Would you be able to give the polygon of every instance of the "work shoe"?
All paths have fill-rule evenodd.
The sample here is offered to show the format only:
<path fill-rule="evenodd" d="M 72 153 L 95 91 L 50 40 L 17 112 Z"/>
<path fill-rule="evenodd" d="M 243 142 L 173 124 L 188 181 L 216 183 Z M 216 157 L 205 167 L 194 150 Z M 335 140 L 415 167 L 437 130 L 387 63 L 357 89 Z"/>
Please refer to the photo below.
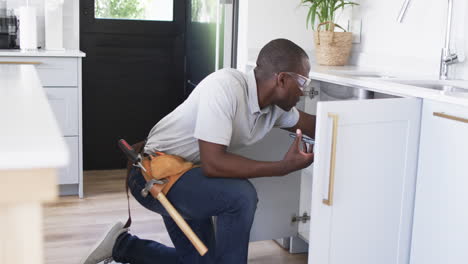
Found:
<path fill-rule="evenodd" d="M 99 240 L 97 242 L 85 256 L 81 261 L 80 264 L 96 264 L 100 262 L 105 261 L 104 263 L 110 263 L 112 260 L 112 251 L 116 241 L 119 235 L 123 233 L 128 231 L 128 228 L 124 228 L 124 224 L 119 221 L 109 228 L 106 233 L 104 233 L 103 237 Z"/>

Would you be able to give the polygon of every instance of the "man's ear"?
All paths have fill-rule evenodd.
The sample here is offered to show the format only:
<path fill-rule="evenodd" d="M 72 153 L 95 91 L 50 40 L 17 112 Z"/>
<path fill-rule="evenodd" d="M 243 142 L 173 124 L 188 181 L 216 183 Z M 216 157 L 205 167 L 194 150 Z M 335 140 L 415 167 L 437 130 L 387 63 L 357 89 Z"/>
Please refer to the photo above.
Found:
<path fill-rule="evenodd" d="M 276 83 L 277 89 L 276 87 L 276 92 L 280 98 L 283 98 L 287 92 L 288 89 L 286 85 L 287 78 L 285 73 L 278 73 L 276 77 Z"/>
<path fill-rule="evenodd" d="M 276 77 L 278 78 L 276 78 L 277 82 L 277 85 L 282 88 L 285 88 L 286 86 L 286 74 L 284 73 L 278 73 Z"/>

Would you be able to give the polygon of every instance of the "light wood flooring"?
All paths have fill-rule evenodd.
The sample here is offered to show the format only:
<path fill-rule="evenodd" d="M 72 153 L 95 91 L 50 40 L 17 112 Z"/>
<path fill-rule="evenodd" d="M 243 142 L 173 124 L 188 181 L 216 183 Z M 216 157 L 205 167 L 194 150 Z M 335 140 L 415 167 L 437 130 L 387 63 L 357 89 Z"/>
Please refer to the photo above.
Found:
<path fill-rule="evenodd" d="M 71 264 L 78 263 L 81 258 L 109 226 L 118 221 L 126 222 L 127 216 L 127 203 L 124 184 L 125 170 L 107 170 L 105 171 L 85 171 L 84 176 L 85 199 L 80 199 L 75 196 L 60 197 L 56 202 L 46 204 L 44 211 L 45 260 L 45 264 Z M 172 243 L 166 231 L 161 216 L 140 206 L 132 196 L 130 200 L 131 206 L 133 223 L 130 231 L 141 238 L 150 239 L 172 246 Z M 307 263 L 307 254 L 290 254 L 279 246 L 273 241 L 250 242 L 249 249 L 249 263 L 256 264 L 303 264 Z"/>

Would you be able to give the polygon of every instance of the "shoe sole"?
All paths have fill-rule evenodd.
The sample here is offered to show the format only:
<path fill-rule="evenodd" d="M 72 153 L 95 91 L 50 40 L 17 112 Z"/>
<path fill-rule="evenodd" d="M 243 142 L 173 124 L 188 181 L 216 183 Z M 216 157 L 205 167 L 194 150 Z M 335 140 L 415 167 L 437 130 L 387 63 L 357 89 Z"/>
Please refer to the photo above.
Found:
<path fill-rule="evenodd" d="M 109 226 L 100 238 L 87 253 L 86 256 L 88 258 L 80 260 L 80 264 L 85 264 L 86 260 L 88 259 L 91 254 L 92 253 L 104 242 L 107 236 L 114 226 L 118 225 L 116 224 L 114 224 Z M 101 260 L 98 263 L 103 261 L 105 259 Z M 122 226 L 123 228 L 123 225 Z"/>

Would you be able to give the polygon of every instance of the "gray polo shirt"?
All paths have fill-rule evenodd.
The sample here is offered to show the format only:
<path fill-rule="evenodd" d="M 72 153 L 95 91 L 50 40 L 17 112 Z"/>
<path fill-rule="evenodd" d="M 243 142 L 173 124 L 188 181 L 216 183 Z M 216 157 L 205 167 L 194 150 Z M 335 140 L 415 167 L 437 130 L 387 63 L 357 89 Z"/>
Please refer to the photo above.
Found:
<path fill-rule="evenodd" d="M 189 161 L 196 163 L 200 162 L 198 139 L 227 146 L 229 152 L 252 144 L 260 140 L 274 127 L 289 128 L 297 124 L 299 117 L 299 111 L 294 107 L 287 112 L 274 105 L 260 109 L 258 101 L 256 80 L 253 70 L 246 74 L 234 69 L 222 69 L 207 76 L 193 91 L 187 99 L 172 112 L 157 123 L 150 131 L 145 149 L 146 153 L 161 151 L 169 154 L 178 155 Z"/>

